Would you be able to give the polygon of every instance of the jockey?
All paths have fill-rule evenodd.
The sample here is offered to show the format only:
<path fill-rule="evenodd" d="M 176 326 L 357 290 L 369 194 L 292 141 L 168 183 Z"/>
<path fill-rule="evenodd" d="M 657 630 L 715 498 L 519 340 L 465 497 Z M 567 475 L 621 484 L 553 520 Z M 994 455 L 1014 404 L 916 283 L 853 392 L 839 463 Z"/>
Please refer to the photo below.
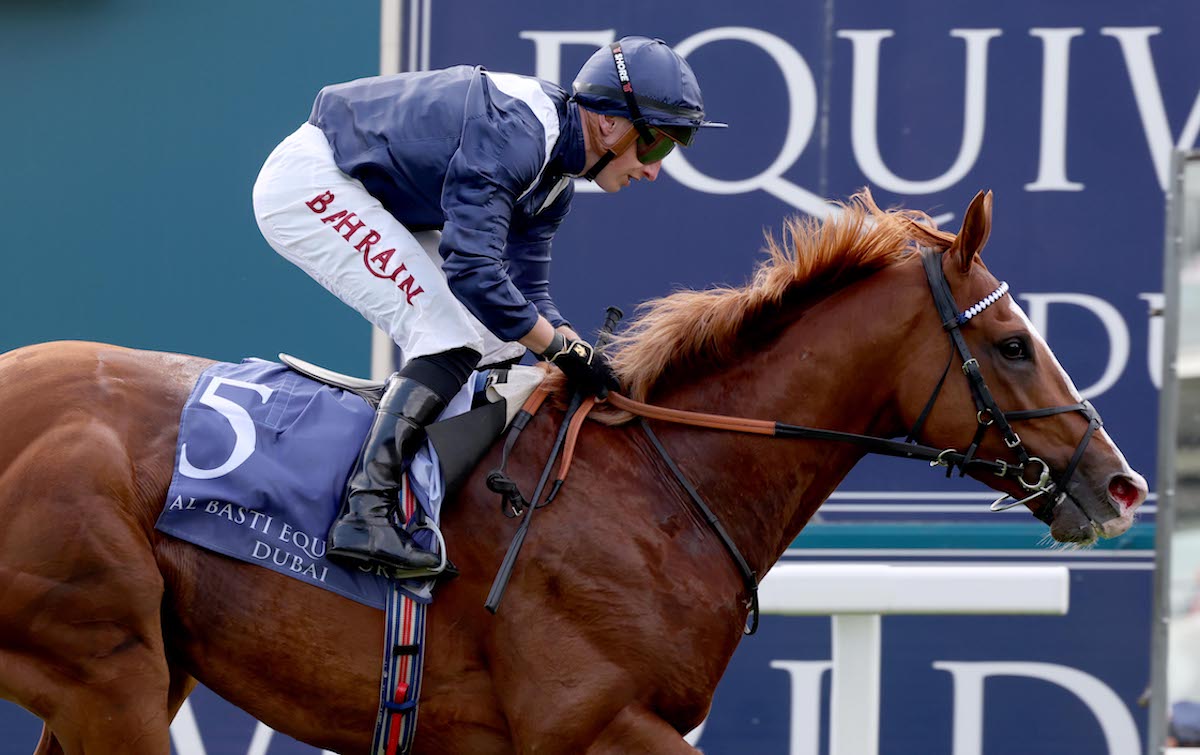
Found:
<path fill-rule="evenodd" d="M 580 391 L 601 395 L 618 384 L 609 366 L 561 315 L 549 292 L 550 240 L 571 206 L 574 176 L 587 178 L 611 194 L 635 180 L 656 180 L 664 157 L 677 145 L 690 146 L 697 128 L 725 126 L 706 121 L 700 89 L 689 65 L 661 40 L 628 36 L 596 52 L 578 72 L 572 97 L 551 82 L 469 66 L 362 79 L 326 87 L 318 94 L 309 120 L 271 152 L 254 186 L 253 203 L 259 227 L 270 246 L 391 337 L 400 348 L 406 364 L 390 378 L 328 539 L 329 555 L 385 564 L 402 576 L 428 573 L 441 559 L 416 545 L 407 530 L 392 525 L 403 462 L 476 366 L 518 360 L 527 349 L 557 365 Z"/>

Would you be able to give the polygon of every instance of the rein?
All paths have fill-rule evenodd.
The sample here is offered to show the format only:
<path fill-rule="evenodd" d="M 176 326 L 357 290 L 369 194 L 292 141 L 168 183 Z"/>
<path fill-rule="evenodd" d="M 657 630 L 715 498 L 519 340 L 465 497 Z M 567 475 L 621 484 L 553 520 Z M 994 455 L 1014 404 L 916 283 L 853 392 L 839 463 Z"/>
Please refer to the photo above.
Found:
<path fill-rule="evenodd" d="M 942 255 L 930 249 L 921 249 L 921 259 L 939 316 L 952 344 L 950 358 L 933 391 L 905 441 L 772 421 L 680 410 L 639 402 L 613 392 L 603 401 L 639 417 L 642 430 L 681 487 L 729 553 L 745 585 L 749 614 L 744 632 L 754 635 L 759 623 L 758 578 L 717 517 L 676 464 L 646 421 L 651 419 L 696 427 L 789 439 L 846 442 L 863 448 L 866 453 L 928 461 L 931 467 L 945 467 L 948 477 L 957 466 L 962 477 L 969 469 L 981 469 L 1018 482 L 1029 495 L 1017 500 L 1004 495 L 990 505 L 992 511 L 1006 510 L 1044 496 L 1055 496 L 1049 505 L 1043 503 L 1032 515 L 1050 525 L 1055 508 L 1067 495 L 1066 488 L 1095 432 L 1104 423 L 1089 402 L 1005 413 L 998 407 L 962 334 L 961 327 L 1009 292 L 1007 282 L 960 314 L 941 267 Z M 581 401 L 578 393 L 573 397 L 531 503 L 527 501 L 503 471 L 514 442 L 548 394 L 540 386 L 518 413 L 504 447 L 500 468 L 489 473 L 487 487 L 501 494 L 506 515 L 526 513 L 489 595 L 487 608 L 495 612 L 524 537 L 533 511 L 552 502 L 566 478 L 579 428 L 596 402 L 590 398 Z M 967 379 L 976 408 L 977 430 L 965 452 L 919 444 L 915 441 L 940 394 L 956 353 L 962 358 L 961 370 Z M 1081 412 L 1089 424 L 1063 474 L 1056 479 L 1045 461 L 1028 453 L 1011 423 L 1076 411 Z M 976 455 L 988 427 L 998 427 L 1007 447 L 1015 453 L 1019 462 L 980 459 Z M 553 463 L 566 445 L 557 479 L 545 501 L 538 503 Z M 1026 471 L 1036 469 L 1037 480 L 1027 482 Z"/>

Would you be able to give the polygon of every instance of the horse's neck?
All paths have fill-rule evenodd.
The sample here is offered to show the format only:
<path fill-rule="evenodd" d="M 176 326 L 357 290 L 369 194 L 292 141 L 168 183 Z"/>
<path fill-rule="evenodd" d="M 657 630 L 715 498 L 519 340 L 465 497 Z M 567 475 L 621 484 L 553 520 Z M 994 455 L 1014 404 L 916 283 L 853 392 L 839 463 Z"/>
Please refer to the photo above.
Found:
<path fill-rule="evenodd" d="M 864 308 L 862 295 L 836 297 L 816 304 L 784 332 L 771 347 L 727 369 L 663 396 L 660 403 L 683 409 L 768 420 L 855 433 L 893 435 L 902 431 L 893 411 L 892 377 L 897 371 L 897 356 L 881 345 L 894 342 L 907 325 L 879 312 L 900 312 L 896 300 L 876 301 L 876 307 Z M 776 561 L 823 502 L 864 454 L 859 447 L 846 443 L 789 440 L 680 427 L 662 428 L 665 444 L 677 453 L 686 473 L 721 520 L 753 568 L 761 575 Z M 883 298 L 901 296 L 877 284 L 869 288 Z"/>

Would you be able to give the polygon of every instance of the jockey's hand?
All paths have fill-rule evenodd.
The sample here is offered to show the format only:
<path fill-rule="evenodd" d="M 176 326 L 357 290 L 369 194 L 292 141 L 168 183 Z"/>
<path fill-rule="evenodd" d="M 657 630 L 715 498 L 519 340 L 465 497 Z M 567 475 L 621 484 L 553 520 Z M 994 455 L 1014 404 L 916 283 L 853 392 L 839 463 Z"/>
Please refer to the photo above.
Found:
<path fill-rule="evenodd" d="M 555 365 L 563 372 L 571 383 L 585 394 L 605 398 L 609 390 L 617 390 L 621 386 L 614 372 L 603 355 L 596 353 L 592 345 L 581 339 L 569 339 L 561 333 L 556 333 L 551 343 L 541 356 Z"/>

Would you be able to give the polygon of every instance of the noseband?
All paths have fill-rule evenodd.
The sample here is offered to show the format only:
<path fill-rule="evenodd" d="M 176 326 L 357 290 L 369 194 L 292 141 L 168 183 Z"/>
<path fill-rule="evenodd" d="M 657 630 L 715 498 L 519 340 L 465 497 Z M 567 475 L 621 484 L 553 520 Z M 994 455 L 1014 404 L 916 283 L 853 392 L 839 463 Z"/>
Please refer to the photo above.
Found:
<path fill-rule="evenodd" d="M 984 299 L 960 313 L 942 268 L 942 254 L 930 249 L 921 249 L 921 259 L 943 328 L 949 334 L 952 345 L 950 358 L 934 390 L 908 436 L 910 441 L 917 438 L 940 393 L 956 352 L 962 358 L 961 368 L 968 381 L 977 412 L 977 430 L 965 454 L 960 454 L 951 449 L 929 463 L 933 466 L 945 466 L 949 477 L 956 465 L 964 475 L 968 466 L 987 468 L 999 477 L 1015 479 L 1028 494 L 1019 500 L 1006 495 L 991 503 L 991 510 L 1000 511 L 1030 502 L 1045 495 L 1046 499 L 1033 514 L 1048 525 L 1052 522 L 1055 510 L 1068 494 L 1067 487 L 1094 433 L 1104 423 L 1089 401 L 1062 406 L 1005 413 L 998 407 L 962 334 L 960 327 L 1007 294 L 1008 284 L 1003 283 Z M 1069 463 L 1061 475 L 1055 476 L 1045 461 L 1028 453 L 1012 426 L 1015 421 L 1041 418 L 1074 411 L 1080 412 L 1089 423 Z M 1000 431 L 1006 446 L 1017 456 L 1018 463 L 1014 464 L 998 459 L 989 462 L 974 457 L 987 431 L 993 425 Z M 1036 478 L 1031 483 L 1026 477 L 1032 471 Z"/>

